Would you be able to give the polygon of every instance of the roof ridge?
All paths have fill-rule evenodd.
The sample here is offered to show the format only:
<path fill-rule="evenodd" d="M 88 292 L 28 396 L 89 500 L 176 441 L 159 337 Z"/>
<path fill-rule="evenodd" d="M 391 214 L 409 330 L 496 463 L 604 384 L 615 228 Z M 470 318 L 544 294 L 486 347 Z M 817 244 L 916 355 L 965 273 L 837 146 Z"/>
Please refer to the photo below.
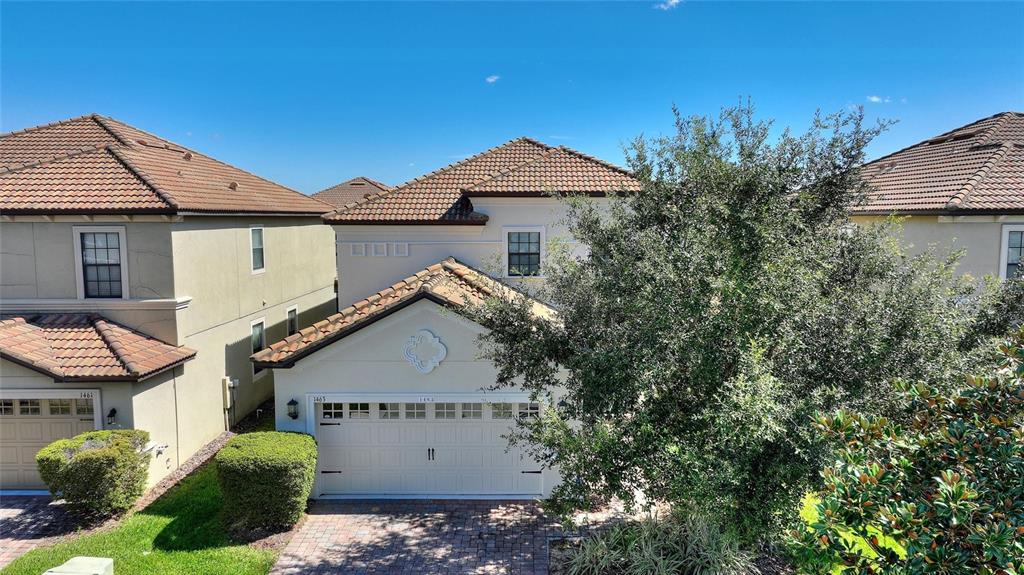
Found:
<path fill-rule="evenodd" d="M 993 167 L 999 163 L 1006 155 L 1009 150 L 1012 146 L 1005 144 L 1001 144 L 989 158 L 968 180 L 961 189 L 956 192 L 946 203 L 946 209 L 955 210 L 963 206 L 979 182 L 986 177 Z"/>
<path fill-rule="evenodd" d="M 73 152 L 55 155 L 50 157 L 24 164 L 18 164 L 13 167 L 5 166 L 0 166 L 0 175 L 19 171 L 73 158 L 83 155 L 103 150 L 109 150 L 110 145 L 92 146 L 83 147 Z"/>
<path fill-rule="evenodd" d="M 332 211 L 332 213 L 341 213 L 352 208 L 374 202 L 391 194 L 398 193 L 414 184 L 437 176 L 456 167 L 460 166 L 515 143 L 523 141 L 547 149 L 552 147 L 525 136 L 521 136 L 487 149 L 412 179 L 393 187 L 389 190 L 365 197 L 361 200 L 347 204 Z"/>
<path fill-rule="evenodd" d="M 460 188 L 460 192 L 468 191 L 481 184 L 502 178 L 523 168 L 536 162 L 550 157 L 559 151 L 562 147 L 552 147 L 547 150 L 520 163 L 514 166 L 500 169 L 477 180 L 467 186 Z"/>
<path fill-rule="evenodd" d="M 136 377 L 140 376 L 140 371 L 139 367 L 127 359 L 125 350 L 123 344 L 115 339 L 112 334 L 114 327 L 101 316 L 97 314 L 89 315 L 89 323 L 114 356 L 131 376 Z"/>
<path fill-rule="evenodd" d="M 111 117 L 104 117 L 105 120 L 124 125 L 163 142 L 177 147 L 182 149 L 182 151 L 200 155 L 206 159 L 231 169 L 237 170 L 241 172 L 270 184 L 303 196 L 311 199 L 328 207 L 325 213 L 333 210 L 333 206 L 282 184 L 270 180 L 237 166 L 232 165 L 217 159 L 211 156 L 149 132 Z M 146 146 L 152 149 L 161 149 L 150 146 Z M 176 151 L 173 153 L 180 153 Z"/>
<path fill-rule="evenodd" d="M 97 115 L 94 113 L 90 113 L 83 115 L 47 123 L 41 124 L 4 133 L 0 133 L 0 138 L 28 133 L 52 127 L 92 118 Z"/>
<path fill-rule="evenodd" d="M 995 135 L 996 131 L 1009 121 L 1015 114 L 1008 112 L 1004 112 L 998 116 L 1000 116 L 998 120 L 994 122 L 992 126 L 985 130 L 984 134 L 974 146 L 976 148 L 991 144 L 1003 144 L 1000 142 L 992 142 L 992 140 Z"/>
<path fill-rule="evenodd" d="M 914 143 L 865 163 L 862 167 L 877 163 L 890 157 L 919 146 L 927 145 L 931 142 L 945 137 L 953 133 L 970 127 L 980 123 L 1000 116 L 1019 115 L 1024 115 L 1020 112 L 1009 111 L 1005 112 L 1000 112 L 974 121 L 939 134 Z"/>
<path fill-rule="evenodd" d="M 125 137 L 120 131 L 115 129 L 108 123 L 107 119 L 95 113 L 89 116 L 103 129 L 110 134 L 118 142 L 123 145 L 131 147 L 130 139 Z"/>
<path fill-rule="evenodd" d="M 561 145 L 559 149 L 588 161 L 595 163 L 612 170 L 633 178 L 637 178 L 634 174 L 625 168 L 583 152 Z"/>
<path fill-rule="evenodd" d="M 166 204 L 171 208 L 175 210 L 179 210 L 179 205 L 172 195 L 158 186 L 146 172 L 139 167 L 132 161 L 110 145 L 107 149 L 113 157 L 120 162 L 146 185 L 151 188 L 156 195 Z"/>

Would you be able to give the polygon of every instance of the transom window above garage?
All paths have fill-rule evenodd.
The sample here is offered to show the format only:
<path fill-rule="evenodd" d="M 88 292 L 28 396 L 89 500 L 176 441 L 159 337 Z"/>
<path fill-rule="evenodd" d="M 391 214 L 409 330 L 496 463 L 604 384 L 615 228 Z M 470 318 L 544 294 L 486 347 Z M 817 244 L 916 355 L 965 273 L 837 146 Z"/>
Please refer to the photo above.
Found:
<path fill-rule="evenodd" d="M 379 418 L 383 420 L 396 420 L 400 418 L 400 403 L 380 403 L 378 407 L 379 411 Z"/>
<path fill-rule="evenodd" d="M 94 415 L 94 407 L 92 399 L 74 399 L 76 414 L 81 415 Z"/>
<path fill-rule="evenodd" d="M 0 415 L 14 415 L 14 400 L 8 399 L 0 400 Z"/>
<path fill-rule="evenodd" d="M 538 403 L 518 403 L 518 418 L 533 418 L 538 417 L 540 408 Z"/>
<path fill-rule="evenodd" d="M 327 402 L 322 404 L 322 419 L 343 419 L 344 404 L 342 403 Z"/>
<path fill-rule="evenodd" d="M 452 402 L 435 403 L 435 419 L 457 419 L 457 404 Z"/>
<path fill-rule="evenodd" d="M 462 419 L 482 419 L 482 403 L 462 403 L 461 416 Z"/>
<path fill-rule="evenodd" d="M 348 406 L 349 414 L 349 418 L 354 419 L 368 419 L 370 416 L 370 403 L 349 403 Z"/>
<path fill-rule="evenodd" d="M 405 419 L 426 419 L 426 403 L 405 403 Z"/>
<path fill-rule="evenodd" d="M 41 401 L 37 399 L 28 399 L 24 400 L 19 400 L 19 415 L 40 415 L 41 411 Z"/>
<path fill-rule="evenodd" d="M 69 399 L 52 399 L 48 401 L 49 415 L 70 415 L 72 412 L 72 401 Z"/>
<path fill-rule="evenodd" d="M 509 403 L 494 403 L 492 406 L 492 419 L 512 419 L 514 416 L 513 404 Z"/>

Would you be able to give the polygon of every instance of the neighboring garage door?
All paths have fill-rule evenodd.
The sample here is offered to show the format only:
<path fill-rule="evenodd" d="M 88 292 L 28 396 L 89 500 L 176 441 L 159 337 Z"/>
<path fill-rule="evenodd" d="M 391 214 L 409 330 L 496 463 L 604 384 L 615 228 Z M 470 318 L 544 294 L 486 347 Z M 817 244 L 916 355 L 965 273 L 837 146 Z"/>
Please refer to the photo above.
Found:
<path fill-rule="evenodd" d="M 0 489 L 45 489 L 37 470 L 35 457 L 40 448 L 57 439 L 69 437 L 94 429 L 94 408 L 93 399 L 70 399 L 0 399 Z"/>
<path fill-rule="evenodd" d="M 326 402 L 317 404 L 319 460 L 319 490 L 322 495 L 366 496 L 536 496 L 543 492 L 541 468 L 518 448 L 509 448 L 506 435 L 517 417 L 536 417 L 539 409 L 536 403 L 487 403 L 447 402 L 424 403 L 364 401 L 360 402 Z"/>

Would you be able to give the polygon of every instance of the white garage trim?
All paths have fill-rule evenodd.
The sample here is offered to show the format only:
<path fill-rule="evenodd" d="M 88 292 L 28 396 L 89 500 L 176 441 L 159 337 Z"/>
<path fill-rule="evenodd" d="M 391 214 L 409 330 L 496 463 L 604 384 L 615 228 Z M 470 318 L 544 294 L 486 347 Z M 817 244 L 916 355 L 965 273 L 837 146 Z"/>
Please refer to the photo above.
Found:
<path fill-rule="evenodd" d="M 316 438 L 317 421 L 315 417 L 315 403 L 334 402 L 396 402 L 425 403 L 448 402 L 464 402 L 475 403 L 530 402 L 530 393 L 518 392 L 487 392 L 482 391 L 474 393 L 426 393 L 422 392 L 402 393 L 306 393 L 306 432 Z"/>
<path fill-rule="evenodd" d="M 92 399 L 94 410 L 94 427 L 98 430 L 102 429 L 103 421 L 101 394 L 101 389 L 58 389 L 49 388 L 45 389 L 0 389 L 0 399 Z"/>

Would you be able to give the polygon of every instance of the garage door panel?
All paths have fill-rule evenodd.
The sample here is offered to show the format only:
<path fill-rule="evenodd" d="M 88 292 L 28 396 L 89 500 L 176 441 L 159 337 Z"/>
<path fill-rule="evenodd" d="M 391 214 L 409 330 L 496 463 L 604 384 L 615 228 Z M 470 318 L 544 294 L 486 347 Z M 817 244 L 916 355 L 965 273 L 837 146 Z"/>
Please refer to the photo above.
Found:
<path fill-rule="evenodd" d="M 0 465 L 13 465 L 19 463 L 19 458 L 18 454 L 19 448 L 13 445 L 0 445 Z"/>
<path fill-rule="evenodd" d="M 370 402 L 369 418 L 354 420 L 347 415 L 353 404 L 347 404 L 345 417 L 337 416 L 337 402 L 332 419 L 319 421 L 332 424 L 318 426 L 319 463 L 320 493 L 359 496 L 390 495 L 402 496 L 519 495 L 539 495 L 542 491 L 541 475 L 525 474 L 521 471 L 539 469 L 535 463 L 524 459 L 519 449 L 508 450 L 507 434 L 514 421 L 510 419 L 493 419 L 489 405 L 476 410 L 480 418 L 461 418 L 465 412 L 459 408 L 454 419 L 441 416 L 441 409 L 429 404 L 414 410 L 404 403 L 396 416 L 394 407 L 379 409 L 388 402 Z M 444 415 L 453 415 L 450 406 Z"/>
<path fill-rule="evenodd" d="M 46 423 L 46 436 L 45 441 L 48 443 L 60 438 L 67 437 L 75 435 L 75 426 L 73 421 L 55 421 Z"/>
<path fill-rule="evenodd" d="M 23 421 L 18 424 L 17 439 L 21 441 L 42 441 L 43 437 L 43 424 L 37 421 Z"/>

